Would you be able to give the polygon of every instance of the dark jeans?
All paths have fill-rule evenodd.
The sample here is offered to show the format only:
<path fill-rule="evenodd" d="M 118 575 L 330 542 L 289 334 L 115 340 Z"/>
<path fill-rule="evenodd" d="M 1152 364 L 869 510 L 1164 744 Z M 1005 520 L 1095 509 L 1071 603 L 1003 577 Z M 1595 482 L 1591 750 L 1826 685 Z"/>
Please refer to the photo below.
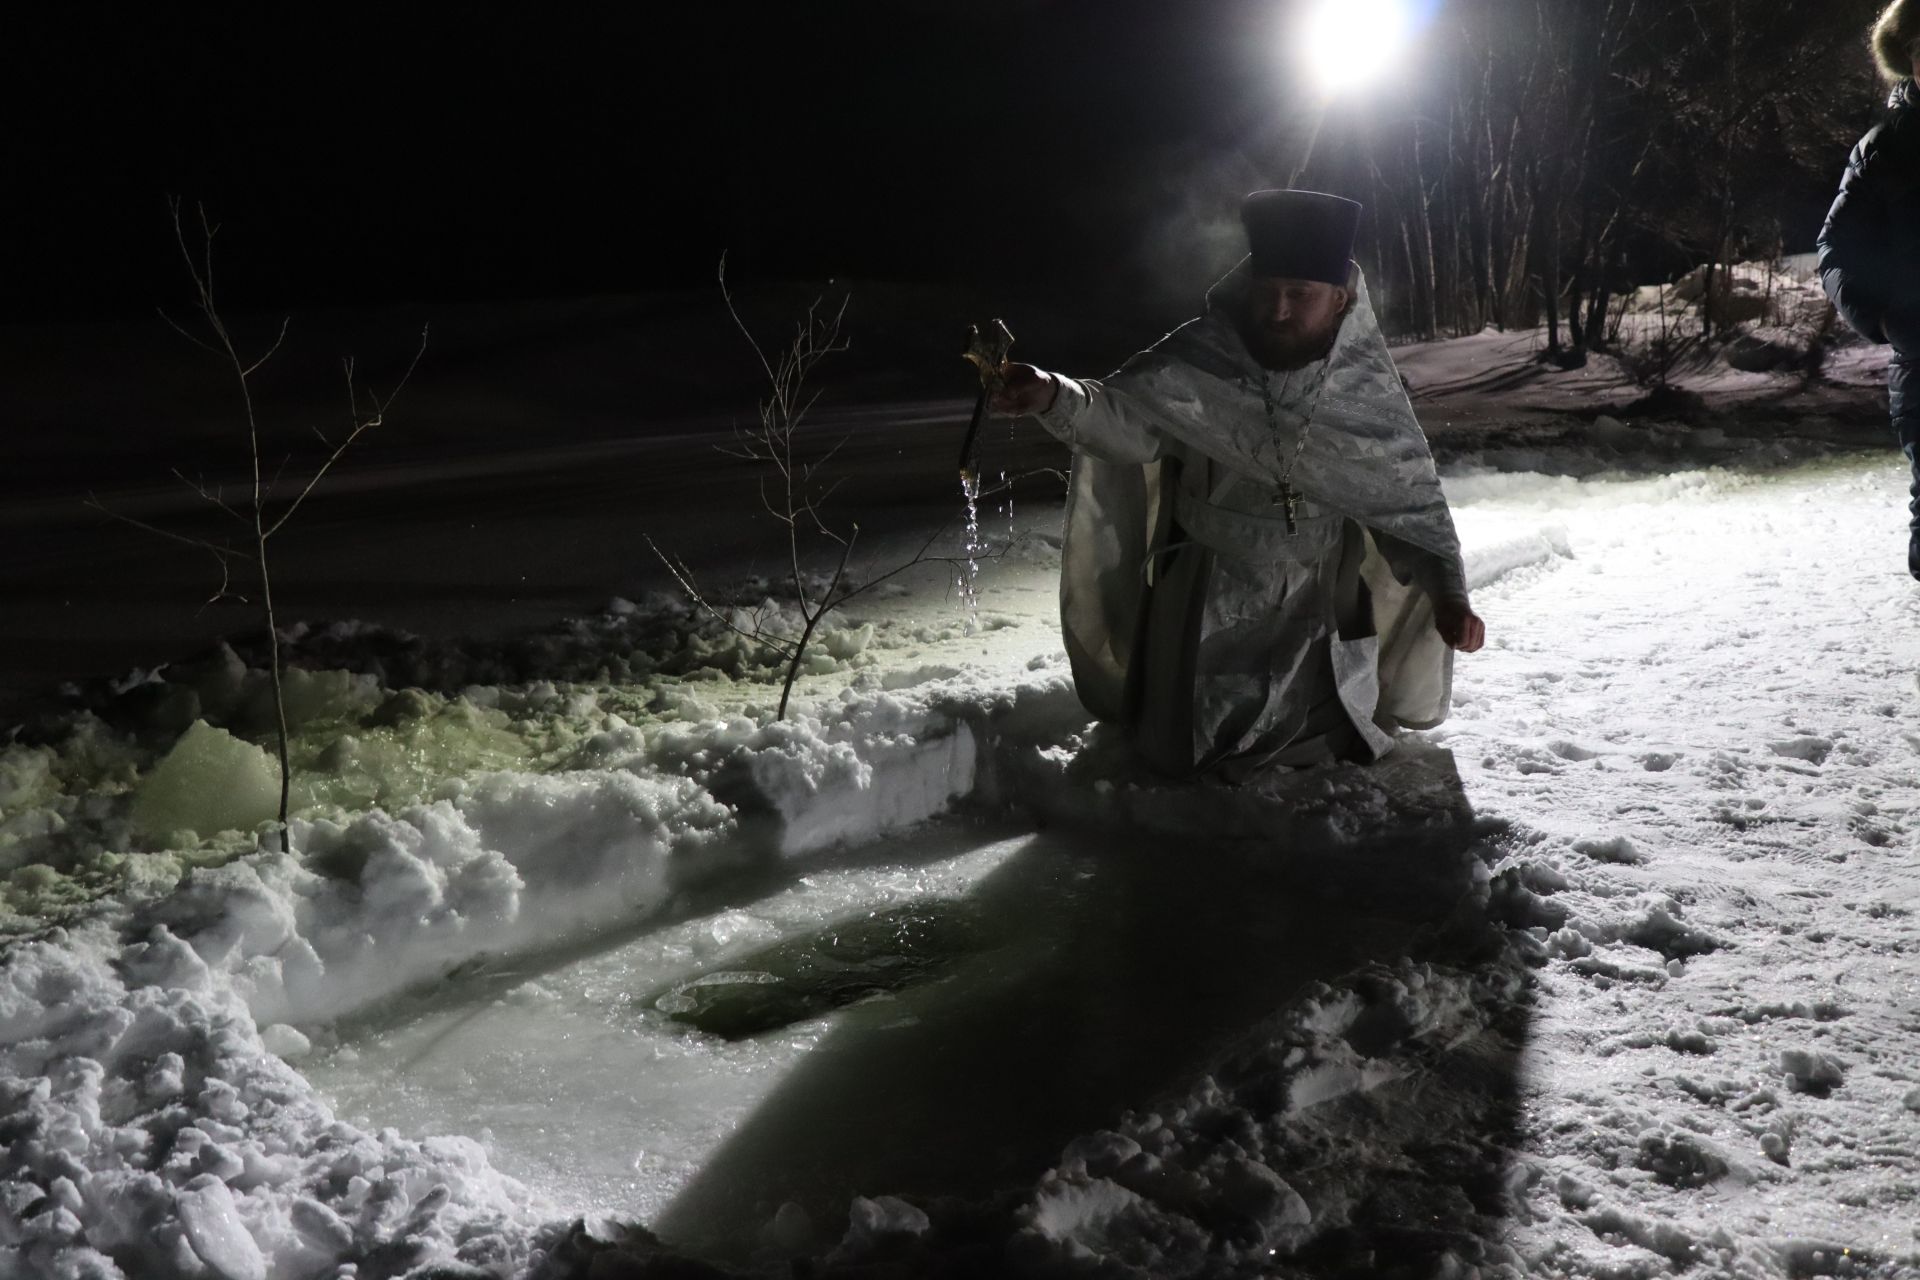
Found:
<path fill-rule="evenodd" d="M 1910 514 L 1909 570 L 1916 579 L 1920 579 L 1920 355 L 1896 351 L 1889 374 L 1890 408 L 1894 433 L 1912 471 Z"/>

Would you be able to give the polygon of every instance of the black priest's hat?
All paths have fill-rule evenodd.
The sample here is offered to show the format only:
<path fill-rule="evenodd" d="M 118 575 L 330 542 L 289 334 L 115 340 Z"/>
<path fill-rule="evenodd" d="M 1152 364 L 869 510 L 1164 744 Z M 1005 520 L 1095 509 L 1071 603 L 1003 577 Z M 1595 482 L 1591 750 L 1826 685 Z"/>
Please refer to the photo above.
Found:
<path fill-rule="evenodd" d="M 1244 199 L 1240 213 L 1248 238 L 1254 275 L 1346 284 L 1362 206 L 1354 201 L 1324 193 L 1286 189 L 1256 190 Z"/>

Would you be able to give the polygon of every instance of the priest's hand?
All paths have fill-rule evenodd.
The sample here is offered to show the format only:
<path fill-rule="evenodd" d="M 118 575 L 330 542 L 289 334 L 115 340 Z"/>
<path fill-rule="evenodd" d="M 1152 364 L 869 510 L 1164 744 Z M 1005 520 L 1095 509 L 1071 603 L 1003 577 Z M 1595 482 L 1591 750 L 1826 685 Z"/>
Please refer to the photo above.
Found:
<path fill-rule="evenodd" d="M 1042 414 L 1051 408 L 1058 393 L 1059 383 L 1052 375 L 1031 365 L 1019 363 L 1008 363 L 1005 380 L 993 397 L 991 407 L 995 412 L 1011 416 Z"/>
<path fill-rule="evenodd" d="M 1435 626 L 1443 641 L 1450 647 L 1465 653 L 1475 652 L 1483 647 L 1485 640 L 1485 624 L 1473 611 L 1467 599 L 1463 597 L 1453 597 L 1435 601 Z"/>

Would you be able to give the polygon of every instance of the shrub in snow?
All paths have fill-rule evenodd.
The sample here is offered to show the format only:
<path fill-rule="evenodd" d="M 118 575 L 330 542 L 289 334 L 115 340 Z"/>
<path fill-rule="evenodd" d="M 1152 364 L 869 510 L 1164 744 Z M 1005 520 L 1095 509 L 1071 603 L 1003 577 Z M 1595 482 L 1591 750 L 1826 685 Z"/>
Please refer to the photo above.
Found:
<path fill-rule="evenodd" d="M 785 348 L 771 356 L 742 321 L 726 286 L 724 257 L 719 270 L 720 290 L 736 327 L 753 351 L 766 380 L 767 395 L 758 405 L 758 422 L 738 432 L 734 446 L 721 450 L 756 466 L 761 506 L 786 532 L 781 557 L 792 566 L 780 590 L 792 608 L 769 600 L 757 608 L 740 608 L 703 591 L 690 567 L 648 538 L 649 547 L 685 591 L 695 608 L 743 643 L 757 665 L 773 659 L 784 669 L 776 719 L 786 719 L 794 683 L 802 673 L 819 673 L 857 655 L 872 638 L 871 628 L 835 630 L 826 625 L 841 606 L 922 563 L 943 563 L 970 573 L 981 552 L 971 525 L 966 557 L 932 555 L 945 525 L 913 553 L 887 566 L 849 572 L 860 530 L 858 522 L 829 523 L 824 506 L 840 482 L 827 468 L 844 441 L 816 447 L 803 427 L 817 394 L 808 386 L 823 358 L 847 349 L 840 332 L 847 299 L 830 313 L 819 299 L 808 309 Z M 970 512 L 982 493 L 970 478 L 966 492 Z M 831 572 L 822 573 L 810 566 L 823 555 Z"/>
<path fill-rule="evenodd" d="M 88 506 L 140 529 L 195 548 L 214 557 L 222 574 L 213 598 L 250 602 L 232 589 L 236 573 L 249 580 L 267 648 L 270 697 L 267 706 L 278 751 L 279 788 L 275 809 L 281 853 L 289 851 L 287 830 L 291 768 L 289 749 L 290 713 L 281 648 L 282 641 L 273 603 L 269 543 L 306 501 L 329 470 L 365 432 L 379 425 L 425 351 L 426 331 L 422 329 L 421 346 L 392 392 L 384 398 L 366 392 L 356 380 L 353 359 L 344 360 L 349 405 L 348 424 L 336 443 L 314 429 L 329 453 L 291 497 L 273 502 L 273 481 L 264 481 L 262 439 L 253 377 L 278 351 L 288 326 L 283 320 L 279 335 L 263 352 L 243 356 L 217 306 L 213 286 L 212 252 L 215 232 L 204 207 L 198 208 L 202 253 L 197 261 L 189 245 L 178 199 L 171 201 L 174 236 L 194 287 L 194 305 L 202 333 L 196 334 L 168 319 L 181 334 L 215 358 L 237 385 L 251 464 L 251 482 L 245 497 L 228 504 L 219 488 L 188 481 L 177 467 L 174 472 L 200 499 L 244 528 L 246 551 L 238 551 L 223 537 L 213 540 L 162 529 L 111 510 L 89 495 Z"/>

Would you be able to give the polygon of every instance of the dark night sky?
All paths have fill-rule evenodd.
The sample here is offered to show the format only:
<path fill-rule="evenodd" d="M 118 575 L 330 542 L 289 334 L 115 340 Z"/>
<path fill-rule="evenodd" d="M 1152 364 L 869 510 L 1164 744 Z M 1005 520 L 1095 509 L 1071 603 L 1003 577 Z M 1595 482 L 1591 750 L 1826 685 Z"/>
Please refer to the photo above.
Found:
<path fill-rule="evenodd" d="M 1287 5 L 1269 0 L 1001 0 L 937 4 L 903 0 L 688 6 L 652 4 L 448 11 L 76 5 L 10 31 L 9 95 L 4 314 L 14 320 L 134 314 L 179 294 L 163 198 L 203 199 L 222 223 L 227 305 L 280 307 L 328 302 L 629 292 L 707 282 L 722 248 L 746 273 L 942 281 L 962 277 L 1064 281 L 1136 266 L 1144 228 L 1181 210 L 1193 156 L 1233 157 L 1225 187 L 1278 169 L 1290 101 L 1278 34 Z"/>

